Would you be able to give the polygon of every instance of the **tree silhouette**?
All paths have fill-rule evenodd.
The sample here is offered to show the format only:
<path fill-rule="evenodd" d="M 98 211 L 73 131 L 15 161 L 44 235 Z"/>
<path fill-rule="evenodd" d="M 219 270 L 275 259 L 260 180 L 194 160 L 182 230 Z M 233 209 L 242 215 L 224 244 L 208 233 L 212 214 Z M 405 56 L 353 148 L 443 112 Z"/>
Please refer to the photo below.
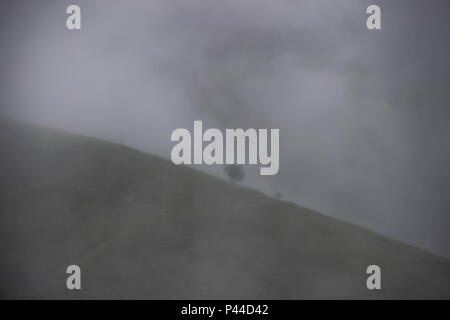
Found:
<path fill-rule="evenodd" d="M 243 180 L 245 176 L 245 174 L 241 165 L 226 165 L 224 168 L 225 171 L 231 182 L 236 181 L 238 182 Z"/>

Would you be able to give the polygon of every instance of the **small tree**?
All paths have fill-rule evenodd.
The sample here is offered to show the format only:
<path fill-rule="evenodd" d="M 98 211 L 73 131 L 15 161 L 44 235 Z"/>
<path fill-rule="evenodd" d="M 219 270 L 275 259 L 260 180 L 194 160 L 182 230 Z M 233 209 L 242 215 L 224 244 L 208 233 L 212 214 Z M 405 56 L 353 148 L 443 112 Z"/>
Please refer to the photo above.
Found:
<path fill-rule="evenodd" d="M 245 176 L 245 174 L 243 170 L 243 167 L 239 165 L 226 165 L 224 168 L 225 171 L 231 182 L 236 181 L 238 182 L 243 180 Z"/>
<path fill-rule="evenodd" d="M 280 200 L 283 196 L 280 192 L 276 192 L 275 194 L 275 198 L 278 200 Z"/>

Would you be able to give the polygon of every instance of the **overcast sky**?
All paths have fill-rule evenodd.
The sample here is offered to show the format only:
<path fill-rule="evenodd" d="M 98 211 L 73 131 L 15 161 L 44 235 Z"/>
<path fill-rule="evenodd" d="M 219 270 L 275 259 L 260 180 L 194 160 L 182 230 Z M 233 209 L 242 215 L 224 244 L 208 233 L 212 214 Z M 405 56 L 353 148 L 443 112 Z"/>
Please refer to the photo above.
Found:
<path fill-rule="evenodd" d="M 280 172 L 275 176 L 260 176 L 256 167 L 246 169 L 247 177 L 243 183 L 272 195 L 280 191 L 286 199 L 329 215 L 341 218 L 445 256 L 450 257 L 450 86 L 449 3 L 445 1 L 370 1 L 381 6 L 382 31 L 369 31 L 365 26 L 367 1 L 275 1 L 271 0 L 127 1 L 56 1 L 3 1 L 0 5 L 1 114 L 48 126 L 118 142 L 169 158 L 172 145 L 170 135 L 174 129 L 183 127 L 192 130 L 194 120 L 203 120 L 203 128 L 280 128 Z M 82 9 L 82 31 L 70 31 L 65 28 L 66 6 L 77 3 Z M 222 168 L 204 168 L 207 172 L 224 177 Z"/>

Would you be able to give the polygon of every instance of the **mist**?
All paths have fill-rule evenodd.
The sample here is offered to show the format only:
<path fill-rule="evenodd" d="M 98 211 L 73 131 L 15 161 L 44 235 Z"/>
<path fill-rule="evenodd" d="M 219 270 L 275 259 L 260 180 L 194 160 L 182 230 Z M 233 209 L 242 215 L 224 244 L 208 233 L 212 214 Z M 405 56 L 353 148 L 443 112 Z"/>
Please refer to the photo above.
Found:
<path fill-rule="evenodd" d="M 271 195 L 282 193 L 283 199 L 362 226 L 450 258 L 450 201 L 447 194 L 450 190 L 450 109 L 449 20 L 446 15 L 450 6 L 446 1 L 433 1 L 433 6 L 421 1 L 375 1 L 382 9 L 382 31 L 369 31 L 365 26 L 367 1 L 279 1 L 136 1 L 74 1 L 82 9 L 82 30 L 69 32 L 65 26 L 67 1 L 12 1 L 0 5 L 1 115 L 127 145 L 169 159 L 172 146 L 170 135 L 175 128 L 193 128 L 193 120 L 202 120 L 205 128 L 280 128 L 280 169 L 276 176 L 259 176 L 257 166 L 246 167 L 246 179 L 241 183 Z M 221 166 L 201 166 L 197 168 L 226 179 Z"/>

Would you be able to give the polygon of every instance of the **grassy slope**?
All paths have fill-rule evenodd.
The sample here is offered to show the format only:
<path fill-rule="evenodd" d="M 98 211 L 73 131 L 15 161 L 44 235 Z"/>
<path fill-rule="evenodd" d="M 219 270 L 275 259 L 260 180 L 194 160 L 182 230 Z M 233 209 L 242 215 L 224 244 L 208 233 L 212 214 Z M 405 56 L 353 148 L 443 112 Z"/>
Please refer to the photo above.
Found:
<path fill-rule="evenodd" d="M 450 264 L 447 260 L 366 230 L 290 203 L 274 200 L 256 191 L 223 181 L 187 168 L 177 167 L 166 160 L 116 144 L 0 119 L 0 253 L 0 296 L 10 298 L 353 298 L 450 298 Z M 382 267 L 382 290 L 374 292 L 365 288 L 365 268 L 371 263 Z M 65 268 L 70 264 L 78 264 L 82 269 L 82 291 L 67 291 Z"/>

